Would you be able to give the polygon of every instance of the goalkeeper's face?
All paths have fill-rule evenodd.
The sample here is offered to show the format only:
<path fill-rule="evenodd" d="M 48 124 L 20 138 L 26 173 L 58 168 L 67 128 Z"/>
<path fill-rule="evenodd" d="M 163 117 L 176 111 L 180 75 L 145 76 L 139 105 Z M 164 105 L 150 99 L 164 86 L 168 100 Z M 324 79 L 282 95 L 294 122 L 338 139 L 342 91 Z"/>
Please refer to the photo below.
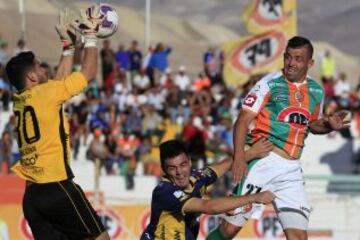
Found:
<path fill-rule="evenodd" d="M 48 81 L 47 74 L 44 68 L 40 66 L 40 62 L 39 60 L 35 60 L 35 64 L 33 69 L 32 70 L 32 71 L 36 77 L 36 79 L 39 85 L 40 84 Z"/>

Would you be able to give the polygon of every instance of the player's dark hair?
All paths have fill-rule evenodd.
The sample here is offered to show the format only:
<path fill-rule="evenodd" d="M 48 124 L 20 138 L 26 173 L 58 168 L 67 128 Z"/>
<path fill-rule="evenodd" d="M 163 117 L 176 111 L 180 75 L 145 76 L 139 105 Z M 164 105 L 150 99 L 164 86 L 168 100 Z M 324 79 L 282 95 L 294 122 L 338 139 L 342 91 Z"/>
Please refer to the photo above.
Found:
<path fill-rule="evenodd" d="M 159 147 L 160 151 L 160 157 L 161 167 L 165 174 L 165 161 L 170 158 L 173 158 L 183 153 L 187 155 L 189 155 L 188 151 L 185 145 L 182 141 L 176 140 L 168 140 L 168 141 L 161 143 Z"/>
<path fill-rule="evenodd" d="M 306 38 L 300 36 L 296 36 L 288 40 L 288 43 L 286 48 L 297 48 L 305 46 L 307 48 L 310 58 L 311 59 L 313 55 L 313 46 L 311 42 Z"/>
<path fill-rule="evenodd" d="M 29 51 L 27 52 L 22 52 L 15 56 L 10 59 L 6 66 L 6 73 L 10 83 L 19 91 L 25 89 L 26 85 L 25 77 L 28 71 L 34 66 L 35 62 L 35 56 L 33 52 Z"/>

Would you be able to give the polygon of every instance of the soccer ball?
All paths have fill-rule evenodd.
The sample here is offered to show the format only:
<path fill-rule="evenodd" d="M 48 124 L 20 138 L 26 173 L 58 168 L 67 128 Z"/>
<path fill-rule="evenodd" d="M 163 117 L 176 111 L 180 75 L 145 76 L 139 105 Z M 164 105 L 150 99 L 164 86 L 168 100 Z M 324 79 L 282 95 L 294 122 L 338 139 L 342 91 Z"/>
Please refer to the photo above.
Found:
<path fill-rule="evenodd" d="M 101 3 L 100 8 L 100 13 L 103 17 L 103 21 L 101 23 L 99 27 L 99 29 L 96 35 L 99 38 L 107 38 L 114 34 L 117 31 L 119 19 L 116 11 L 111 5 L 107 4 Z M 88 16 L 91 16 L 91 12 L 93 12 L 93 7 L 89 7 L 86 12 Z"/>

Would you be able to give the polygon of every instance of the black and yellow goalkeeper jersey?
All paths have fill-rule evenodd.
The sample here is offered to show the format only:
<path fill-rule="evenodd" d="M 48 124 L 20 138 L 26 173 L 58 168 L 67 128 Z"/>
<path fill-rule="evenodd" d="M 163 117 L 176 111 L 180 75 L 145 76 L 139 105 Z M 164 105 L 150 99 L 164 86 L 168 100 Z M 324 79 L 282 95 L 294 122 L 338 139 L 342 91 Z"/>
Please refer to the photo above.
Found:
<path fill-rule="evenodd" d="M 84 76 L 81 72 L 76 72 L 63 79 L 59 80 L 50 80 L 46 83 L 40 84 L 30 89 L 14 95 L 14 114 L 16 118 L 16 124 L 15 134 L 17 137 L 17 142 L 22 156 L 20 161 L 12 168 L 15 173 L 22 178 L 37 183 L 47 183 L 65 180 L 74 177 L 68 163 L 70 156 L 69 125 L 67 117 L 63 110 L 62 104 L 73 96 L 79 93 L 87 86 L 87 82 Z"/>

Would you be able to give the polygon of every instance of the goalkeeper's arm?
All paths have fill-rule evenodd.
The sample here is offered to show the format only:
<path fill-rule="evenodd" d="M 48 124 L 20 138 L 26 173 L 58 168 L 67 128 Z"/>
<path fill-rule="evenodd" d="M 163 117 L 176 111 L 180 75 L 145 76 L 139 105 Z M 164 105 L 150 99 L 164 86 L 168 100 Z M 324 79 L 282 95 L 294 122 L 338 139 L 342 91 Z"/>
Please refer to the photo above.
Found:
<path fill-rule="evenodd" d="M 99 24 L 101 23 L 102 19 L 100 12 L 100 7 L 101 6 L 97 5 L 92 8 L 88 16 L 85 10 L 81 10 L 80 16 L 80 20 L 73 23 L 73 26 L 83 35 L 84 39 L 84 56 L 83 61 L 81 67 L 81 71 L 84 75 L 87 80 L 90 81 L 96 77 L 97 65 L 98 54 L 98 50 L 96 46 L 97 40 L 96 34 L 99 28 Z"/>

